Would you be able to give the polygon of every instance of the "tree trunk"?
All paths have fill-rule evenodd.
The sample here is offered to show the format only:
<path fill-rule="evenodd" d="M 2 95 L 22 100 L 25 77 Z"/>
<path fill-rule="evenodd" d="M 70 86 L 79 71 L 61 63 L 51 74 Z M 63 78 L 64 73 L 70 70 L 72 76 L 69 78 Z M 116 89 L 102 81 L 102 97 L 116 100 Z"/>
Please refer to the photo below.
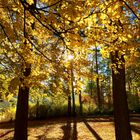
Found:
<path fill-rule="evenodd" d="M 99 75 L 98 68 L 99 70 L 98 65 L 98 52 L 97 47 L 95 47 L 95 51 L 96 63 L 96 72 L 97 76 L 96 81 L 96 89 L 98 101 L 98 107 L 100 111 L 102 107 L 101 98 L 101 94 L 100 89 L 99 80 L 98 73 Z"/>
<path fill-rule="evenodd" d="M 125 61 L 123 55 L 119 56 L 118 51 L 115 51 L 115 55 L 112 51 L 111 55 L 111 59 L 113 64 L 115 64 L 115 71 L 112 67 L 113 70 L 112 71 L 113 89 L 113 96 L 114 112 L 115 128 L 116 140 L 132 140 L 131 130 L 129 118 L 129 113 L 128 109 L 127 98 L 125 84 Z M 117 63 L 119 62 L 123 62 L 121 64 Z"/>
<path fill-rule="evenodd" d="M 74 88 L 74 84 L 73 86 L 74 79 L 73 68 L 73 64 L 72 63 L 74 62 L 71 62 L 71 87 L 72 97 L 73 109 L 72 107 L 73 111 L 72 109 L 73 113 L 73 116 L 76 116 L 75 107 L 75 99 Z"/>
<path fill-rule="evenodd" d="M 103 87 L 103 83 L 101 81 L 100 92 L 100 96 L 101 100 L 100 98 L 101 102 L 101 108 L 103 111 L 104 107 L 104 100 Z"/>
<path fill-rule="evenodd" d="M 110 110 L 112 106 L 112 86 L 111 85 L 112 81 L 111 80 L 112 78 L 110 76 L 108 83 L 109 81 L 109 85 L 108 96 L 108 109 Z"/>
<path fill-rule="evenodd" d="M 93 81 L 91 79 L 90 91 L 90 95 L 92 98 L 93 94 L 93 83 L 92 85 Z"/>
<path fill-rule="evenodd" d="M 39 98 L 37 96 L 36 108 L 36 119 L 39 119 Z"/>
<path fill-rule="evenodd" d="M 28 117 L 28 105 L 29 91 L 29 87 L 28 87 L 23 84 L 23 85 L 19 87 L 19 91 L 18 95 L 17 106 L 16 114 L 15 127 L 14 140 L 27 140 L 27 133 Z M 30 75 L 31 71 L 31 67 L 27 68 L 26 68 L 24 72 L 24 76 L 27 77 Z M 23 82 L 23 79 L 20 81 Z"/>
<path fill-rule="evenodd" d="M 80 110 L 80 114 L 82 117 L 83 113 L 83 109 L 82 102 L 81 90 L 80 90 L 79 94 L 79 98 Z"/>
<path fill-rule="evenodd" d="M 128 86 L 129 94 L 131 94 L 131 85 L 132 85 L 131 81 L 128 81 Z"/>
<path fill-rule="evenodd" d="M 68 95 L 68 117 L 72 116 L 71 115 L 71 95 Z"/>

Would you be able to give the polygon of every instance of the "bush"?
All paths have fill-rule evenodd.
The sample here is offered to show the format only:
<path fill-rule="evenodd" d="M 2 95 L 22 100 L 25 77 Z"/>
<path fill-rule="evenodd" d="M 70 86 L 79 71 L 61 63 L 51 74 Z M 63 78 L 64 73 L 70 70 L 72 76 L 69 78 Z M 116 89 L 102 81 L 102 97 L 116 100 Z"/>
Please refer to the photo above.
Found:
<path fill-rule="evenodd" d="M 45 104 L 40 104 L 38 107 L 35 105 L 30 106 L 29 111 L 29 118 L 32 119 L 44 119 L 50 117 L 55 117 L 66 116 L 67 114 L 67 105 L 63 104 L 64 105 L 59 105 L 53 104 L 50 106 L 49 106 Z"/>

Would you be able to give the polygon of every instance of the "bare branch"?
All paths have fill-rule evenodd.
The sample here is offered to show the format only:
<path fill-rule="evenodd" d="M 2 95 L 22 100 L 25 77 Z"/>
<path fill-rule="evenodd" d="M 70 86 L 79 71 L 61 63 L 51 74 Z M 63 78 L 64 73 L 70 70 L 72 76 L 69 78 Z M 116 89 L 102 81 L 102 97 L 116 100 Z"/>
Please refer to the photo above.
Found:
<path fill-rule="evenodd" d="M 45 7 L 37 8 L 39 10 L 47 9 L 51 7 L 56 5 L 62 1 L 63 0 L 60 0 L 55 3 Z"/>
<path fill-rule="evenodd" d="M 140 19 L 134 11 L 134 10 L 127 4 L 128 3 L 123 0 L 121 1 L 124 2 L 124 3 L 128 8 L 135 16 L 139 21 Z"/>
<path fill-rule="evenodd" d="M 37 46 L 36 48 L 36 46 L 28 37 L 27 41 L 28 40 L 32 46 L 34 46 L 35 49 L 45 58 L 51 62 L 53 61 L 49 58 L 41 51 L 40 50 Z"/>

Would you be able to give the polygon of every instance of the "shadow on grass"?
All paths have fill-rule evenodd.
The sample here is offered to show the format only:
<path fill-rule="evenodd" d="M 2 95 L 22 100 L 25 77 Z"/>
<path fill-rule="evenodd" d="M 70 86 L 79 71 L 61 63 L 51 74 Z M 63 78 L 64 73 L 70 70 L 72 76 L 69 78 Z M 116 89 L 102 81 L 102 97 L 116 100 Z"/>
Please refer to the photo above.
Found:
<path fill-rule="evenodd" d="M 35 137 L 39 140 L 46 140 L 47 139 L 45 135 L 39 135 Z"/>
<path fill-rule="evenodd" d="M 75 118 L 73 121 L 73 136 L 72 134 L 73 140 L 77 140 L 77 120 Z"/>
<path fill-rule="evenodd" d="M 28 127 L 31 128 L 41 127 L 47 124 L 47 125 L 59 123 L 67 123 L 70 118 L 63 117 L 58 119 L 54 118 L 53 119 L 51 118 L 43 120 L 31 120 L 33 121 L 29 120 L 28 123 Z M 82 122 L 83 120 L 83 118 L 86 118 L 88 122 L 113 122 L 113 119 L 111 117 L 80 117 L 76 119 L 76 122 Z M 10 122 L 6 122 L 0 123 L 0 129 L 10 129 L 14 128 L 14 121 Z"/>
<path fill-rule="evenodd" d="M 14 122 L 3 122 L 5 123 L 0 123 L 0 129 L 13 129 L 14 127 Z"/>
<path fill-rule="evenodd" d="M 51 119 L 46 119 L 48 120 L 34 120 L 30 121 L 29 119 L 28 124 L 28 128 L 34 128 L 41 127 L 47 124 L 47 125 L 54 124 L 57 122 L 58 123 L 62 123 L 59 121 L 55 120 L 55 121 Z M 15 123 L 14 122 L 14 121 L 10 122 L 6 122 L 0 123 L 0 129 L 10 129 L 14 128 Z"/>
<path fill-rule="evenodd" d="M 86 118 L 86 121 L 91 122 L 114 122 L 114 119 L 111 117 L 92 117 L 94 118 L 88 117 L 90 118 Z"/>
<path fill-rule="evenodd" d="M 15 130 L 10 130 L 2 134 L 0 134 L 0 139 L 12 132 Z"/>
<path fill-rule="evenodd" d="M 131 123 L 131 130 L 135 132 L 136 133 L 140 134 L 140 127 L 135 125 L 132 125 Z"/>
<path fill-rule="evenodd" d="M 63 134 L 63 136 L 62 140 L 77 140 L 77 121 L 74 117 L 74 119 L 69 119 L 67 120 L 67 124 L 62 126 L 61 128 L 62 128 L 64 136 Z"/>
<path fill-rule="evenodd" d="M 62 126 L 61 128 L 62 128 L 64 134 L 62 140 L 70 140 L 71 134 L 71 120 L 67 120 L 67 124 Z"/>
<path fill-rule="evenodd" d="M 84 118 L 83 121 L 86 126 L 92 134 L 97 140 L 103 140 L 99 135 L 88 123 Z"/>

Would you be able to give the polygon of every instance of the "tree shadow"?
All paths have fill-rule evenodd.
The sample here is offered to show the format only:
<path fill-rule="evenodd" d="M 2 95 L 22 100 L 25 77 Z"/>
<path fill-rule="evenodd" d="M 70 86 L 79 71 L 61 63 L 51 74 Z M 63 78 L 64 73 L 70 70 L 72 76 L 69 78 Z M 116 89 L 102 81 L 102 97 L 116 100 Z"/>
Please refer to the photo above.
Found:
<path fill-rule="evenodd" d="M 71 119 L 68 118 L 67 123 L 68 124 L 64 125 L 61 127 L 63 131 L 63 135 L 64 133 L 62 140 L 77 140 L 77 120 L 75 118 Z"/>
<path fill-rule="evenodd" d="M 73 134 L 72 137 L 73 135 L 73 140 L 77 140 L 77 121 L 74 117 L 73 122 Z"/>
<path fill-rule="evenodd" d="M 140 116 L 136 115 L 138 116 L 133 116 L 135 115 L 131 116 L 133 115 L 130 116 L 130 121 L 133 122 L 138 122 L 139 124 L 140 120 Z"/>
<path fill-rule="evenodd" d="M 45 124 L 49 125 L 51 124 L 55 124 L 56 122 L 59 123 L 63 123 L 67 122 L 68 119 L 69 119 L 71 118 L 65 118 L 65 117 L 63 118 L 58 118 L 60 119 L 56 118 L 58 119 L 54 118 L 55 119 L 51 118 L 50 118 L 42 120 L 28 120 L 28 127 L 30 128 L 34 128 L 44 126 Z M 76 119 L 76 122 L 82 122 L 83 120 L 83 118 L 86 118 L 88 122 L 111 122 L 109 121 L 113 122 L 113 121 L 112 117 L 111 117 L 80 117 Z M 4 122 L 0 123 L 0 129 L 13 129 L 15 124 L 14 125 L 14 121 L 10 121 L 12 122 Z M 70 119 L 72 120 L 72 118 Z"/>
<path fill-rule="evenodd" d="M 88 123 L 84 118 L 83 121 L 86 126 L 92 134 L 97 140 L 103 140 L 99 135 Z"/>
<path fill-rule="evenodd" d="M 14 122 L 2 122 L 4 123 L 0 123 L 0 129 L 13 129 L 14 127 Z"/>
<path fill-rule="evenodd" d="M 2 134 L 0 134 L 0 139 L 12 132 L 15 130 L 10 130 Z"/>
<path fill-rule="evenodd" d="M 111 117 L 100 117 L 94 118 L 95 117 L 91 118 L 86 118 L 88 122 L 114 122 L 114 119 Z"/>
<path fill-rule="evenodd" d="M 47 139 L 45 135 L 39 135 L 35 137 L 39 140 L 46 140 Z"/>
<path fill-rule="evenodd" d="M 31 120 L 33 121 L 28 120 L 28 128 L 34 128 L 44 126 L 45 124 L 50 125 L 51 124 L 55 124 L 56 122 L 56 120 L 51 119 L 48 119 L 44 120 Z M 13 129 L 15 125 L 15 122 L 13 121 L 11 122 L 6 122 L 0 123 L 0 129 Z M 58 123 L 63 123 L 63 121 L 61 122 L 61 120 L 57 120 L 57 124 Z"/>
<path fill-rule="evenodd" d="M 70 140 L 71 134 L 71 120 L 68 119 L 67 122 L 67 124 L 62 126 L 61 129 L 62 129 L 64 134 L 62 140 Z"/>
<path fill-rule="evenodd" d="M 135 125 L 132 125 L 131 123 L 131 130 L 135 132 L 136 133 L 140 134 L 140 127 Z"/>

